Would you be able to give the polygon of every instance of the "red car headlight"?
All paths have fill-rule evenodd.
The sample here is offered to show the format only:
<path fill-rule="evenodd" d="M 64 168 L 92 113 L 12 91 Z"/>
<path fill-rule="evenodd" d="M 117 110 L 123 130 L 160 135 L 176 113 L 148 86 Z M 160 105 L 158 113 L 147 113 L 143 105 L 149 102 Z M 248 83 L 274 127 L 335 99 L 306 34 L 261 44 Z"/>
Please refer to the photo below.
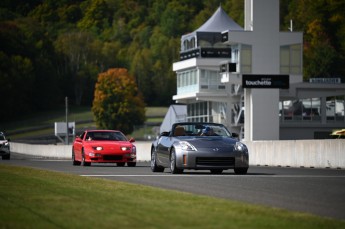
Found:
<path fill-rule="evenodd" d="M 99 146 L 95 147 L 92 147 L 93 149 L 98 151 L 103 150 L 103 147 Z"/>
<path fill-rule="evenodd" d="M 129 151 L 130 149 L 130 147 L 129 147 L 124 146 L 120 147 L 122 151 Z"/>
<path fill-rule="evenodd" d="M 93 157 L 99 157 L 102 155 L 99 153 L 95 153 L 92 152 L 88 154 L 90 155 L 88 156 Z"/>

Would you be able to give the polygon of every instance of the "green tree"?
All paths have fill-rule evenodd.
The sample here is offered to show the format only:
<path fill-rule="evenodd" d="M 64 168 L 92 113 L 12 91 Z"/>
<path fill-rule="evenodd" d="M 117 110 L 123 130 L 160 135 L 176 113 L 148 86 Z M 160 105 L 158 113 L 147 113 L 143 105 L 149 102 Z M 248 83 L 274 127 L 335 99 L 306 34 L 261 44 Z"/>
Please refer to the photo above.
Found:
<path fill-rule="evenodd" d="M 0 83 L 1 87 L 0 94 L 0 98 L 2 98 L 2 107 L 0 110 L 0 120 L 2 121 L 11 119 L 19 116 L 23 112 L 27 113 L 26 114 L 32 110 L 32 98 L 34 77 L 33 70 L 32 62 L 28 58 L 18 55 L 14 55 L 8 56 L 0 50 Z"/>
<path fill-rule="evenodd" d="M 97 64 L 98 58 L 101 52 L 100 43 L 95 39 L 93 35 L 87 32 L 75 31 L 77 32 L 71 32 L 60 35 L 55 42 L 55 46 L 58 52 L 60 52 L 64 57 L 63 65 L 62 69 L 68 69 L 64 71 L 66 75 L 70 77 L 68 83 L 73 85 L 75 104 L 81 105 L 85 94 L 90 94 L 85 90 L 88 88 L 92 91 L 90 84 L 94 85 L 96 80 L 94 76 L 98 71 L 98 66 Z M 88 101 L 91 102 L 92 100 Z"/>
<path fill-rule="evenodd" d="M 114 68 L 102 73 L 98 74 L 98 80 L 95 87 L 94 101 L 93 102 L 92 110 L 98 127 L 104 129 L 116 129 L 120 130 L 126 134 L 132 133 L 135 125 L 140 125 L 144 123 L 145 119 L 145 105 L 142 97 L 137 88 L 134 78 L 128 73 L 127 69 L 121 68 Z"/>
<path fill-rule="evenodd" d="M 112 21 L 112 13 L 107 4 L 104 0 L 92 0 L 86 5 L 85 10 L 85 15 L 78 23 L 78 27 L 82 29 L 89 30 L 94 31 L 92 32 L 98 33 L 109 27 Z"/>
<path fill-rule="evenodd" d="M 45 36 L 41 27 L 29 19 L 26 20 L 18 19 L 17 20 L 8 22 L 0 22 L 0 51 L 1 55 L 0 76 L 0 84 L 2 87 L 0 94 L 0 98 L 7 98 L 4 102 L 1 112 L 5 112 L 2 117 L 10 118 L 14 118 L 24 114 L 28 115 L 31 111 L 48 109 L 55 105 L 59 95 L 59 91 L 57 85 L 57 79 L 53 63 L 55 53 L 52 44 Z"/>
<path fill-rule="evenodd" d="M 304 48 L 305 52 L 304 53 L 306 65 L 304 71 L 304 73 L 307 78 L 312 77 L 322 77 L 320 78 L 328 77 L 332 77 L 333 70 L 335 67 L 336 59 L 338 59 L 338 55 L 336 51 L 330 42 L 330 40 L 323 27 L 321 24 L 320 20 L 317 19 L 308 24 L 308 28 L 307 32 L 306 32 L 309 38 L 307 42 L 305 43 Z"/>
<path fill-rule="evenodd" d="M 153 84 L 152 90 L 153 90 L 155 95 L 155 100 L 150 102 L 153 105 L 168 105 L 172 103 L 172 97 L 176 92 L 176 75 L 171 69 L 172 63 L 178 59 L 179 53 L 180 38 L 167 37 L 161 33 L 160 28 L 156 26 L 150 40 L 152 56 L 153 65 L 152 66 L 152 72 L 155 73 L 151 76 Z"/>
<path fill-rule="evenodd" d="M 345 73 L 345 68 L 344 64 L 345 58 L 345 44 L 344 40 L 345 30 L 345 19 L 344 15 L 345 7 L 345 2 L 342 0 L 306 0 L 302 1 L 298 0 L 293 0 L 289 2 L 289 12 L 285 17 L 285 23 L 286 25 L 291 18 L 293 21 L 295 31 L 304 31 L 304 78 L 307 79 L 311 77 L 326 77 L 343 76 Z"/>

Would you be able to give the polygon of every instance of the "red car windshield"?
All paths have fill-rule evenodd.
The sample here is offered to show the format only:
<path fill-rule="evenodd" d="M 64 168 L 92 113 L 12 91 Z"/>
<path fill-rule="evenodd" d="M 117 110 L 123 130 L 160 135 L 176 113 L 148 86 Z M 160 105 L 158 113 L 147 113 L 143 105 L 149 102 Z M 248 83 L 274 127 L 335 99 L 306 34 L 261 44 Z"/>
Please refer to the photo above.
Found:
<path fill-rule="evenodd" d="M 90 141 L 127 141 L 127 138 L 120 132 L 102 132 L 98 131 L 96 132 L 88 132 L 86 136 L 85 140 Z"/>

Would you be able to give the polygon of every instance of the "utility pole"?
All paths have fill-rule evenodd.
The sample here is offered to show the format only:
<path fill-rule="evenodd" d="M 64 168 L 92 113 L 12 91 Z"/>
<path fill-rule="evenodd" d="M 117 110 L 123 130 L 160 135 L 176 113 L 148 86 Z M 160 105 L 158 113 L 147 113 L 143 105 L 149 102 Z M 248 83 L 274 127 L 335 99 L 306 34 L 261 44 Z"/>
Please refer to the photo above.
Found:
<path fill-rule="evenodd" d="M 68 131 L 69 133 L 68 129 L 69 125 L 68 124 L 68 98 L 66 95 L 65 99 L 66 115 L 66 133 L 65 144 L 68 145 L 69 143 L 69 135 Z"/>

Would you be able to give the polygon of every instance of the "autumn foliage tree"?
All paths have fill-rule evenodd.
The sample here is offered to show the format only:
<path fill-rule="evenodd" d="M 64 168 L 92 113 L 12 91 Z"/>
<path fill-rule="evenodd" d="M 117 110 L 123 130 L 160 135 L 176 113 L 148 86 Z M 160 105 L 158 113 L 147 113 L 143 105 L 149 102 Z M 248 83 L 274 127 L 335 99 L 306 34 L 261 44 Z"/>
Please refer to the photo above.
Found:
<path fill-rule="evenodd" d="M 126 68 L 113 68 L 98 75 L 98 80 L 96 84 L 92 109 L 97 126 L 103 129 L 116 129 L 120 130 L 126 134 L 132 133 L 135 125 L 140 125 L 144 123 L 145 119 L 145 105 L 142 97 L 138 90 L 134 77 L 129 74 Z"/>

